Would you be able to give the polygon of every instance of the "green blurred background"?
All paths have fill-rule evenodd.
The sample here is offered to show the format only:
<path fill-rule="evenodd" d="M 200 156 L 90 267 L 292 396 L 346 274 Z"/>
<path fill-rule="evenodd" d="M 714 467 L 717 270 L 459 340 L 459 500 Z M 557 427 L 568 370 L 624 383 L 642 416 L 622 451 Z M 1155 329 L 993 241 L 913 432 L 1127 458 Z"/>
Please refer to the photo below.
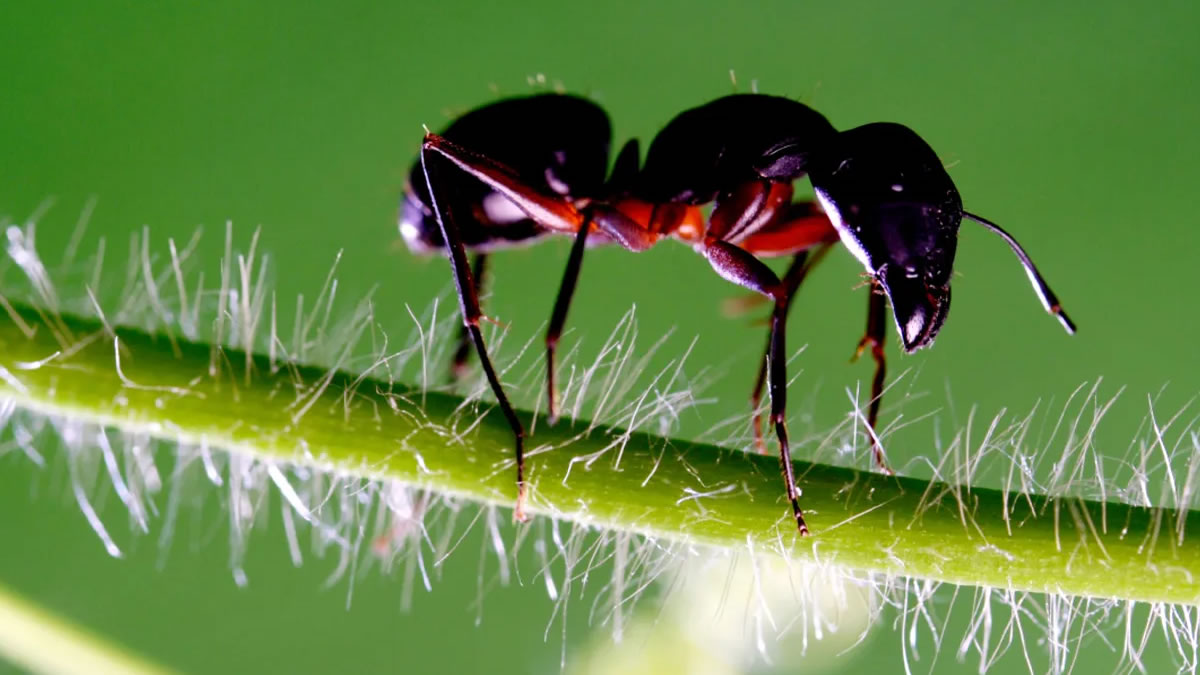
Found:
<path fill-rule="evenodd" d="M 907 358 L 891 343 L 893 373 L 914 369 L 884 408 L 889 421 L 903 400 L 906 418 L 937 413 L 896 435 L 888 445 L 896 464 L 921 474 L 916 457 L 936 457 L 935 437 L 947 442 L 975 405 L 984 421 L 1004 409 L 1023 415 L 1039 402 L 1053 412 L 1078 385 L 1103 377 L 1106 396 L 1128 387 L 1098 438 L 1106 454 L 1123 455 L 1146 411 L 1145 396 L 1162 390 L 1159 413 L 1172 413 L 1196 394 L 1200 361 L 1194 280 L 1200 236 L 1193 193 L 1200 178 L 1200 6 L 1195 3 L 912 3 L 528 2 L 336 3 L 34 3 L 0 3 L 0 212 L 21 221 L 49 196 L 57 200 L 38 231 L 42 251 L 61 249 L 89 195 L 99 198 L 87 239 L 110 238 L 109 266 L 121 268 L 126 235 L 147 225 L 158 243 L 207 227 L 198 259 L 215 270 L 225 220 L 233 220 L 241 246 L 259 224 L 281 298 L 312 291 L 342 248 L 341 292 L 351 299 L 375 285 L 383 322 L 407 334 L 406 302 L 419 310 L 450 289 L 444 262 L 412 258 L 399 244 L 395 224 L 398 199 L 422 129 L 498 96 L 528 92 L 527 77 L 540 73 L 606 106 L 618 141 L 634 135 L 646 141 L 676 112 L 731 91 L 730 68 L 743 88 L 801 98 L 842 128 L 885 119 L 914 127 L 945 159 L 969 209 L 996 220 L 1021 239 L 1081 327 L 1072 339 L 1043 313 L 1004 243 L 966 223 L 960 239 L 953 311 L 935 349 Z M 195 499 L 164 561 L 154 539 L 130 536 L 115 499 L 102 511 L 130 553 L 124 561 L 107 558 L 70 497 L 61 460 L 40 471 L 12 452 L 0 460 L 0 581 L 163 662 L 190 672 L 541 672 L 558 668 L 557 628 L 542 641 L 551 606 L 538 583 L 489 590 L 476 626 L 477 561 L 471 552 L 453 556 L 431 595 L 419 590 L 411 611 L 400 611 L 400 579 L 373 575 L 357 580 L 349 609 L 346 585 L 321 586 L 332 566 L 319 561 L 293 568 L 278 525 L 252 536 L 246 589 L 231 580 L 220 494 Z M 642 255 L 601 249 L 588 253 L 566 340 L 593 350 L 634 302 L 644 337 L 676 329 L 655 362 L 661 365 L 699 336 L 688 364 L 718 375 L 703 394 L 718 400 L 685 417 L 680 434 L 692 436 L 742 410 L 764 331 L 747 320 L 720 320 L 720 301 L 740 294 L 685 247 L 666 245 Z M 870 367 L 845 363 L 862 329 L 866 305 L 857 263 L 839 248 L 806 285 L 791 322 L 793 348 L 807 343 L 791 398 L 822 429 L 838 424 L 848 409 L 845 388 L 867 384 Z M 490 313 L 510 324 L 516 342 L 539 337 L 570 242 L 555 241 L 495 257 Z M 901 672 L 900 637 L 886 624 L 871 637 L 878 648 L 839 656 L 834 669 Z M 1113 663 L 1113 651 L 1095 640 L 1078 667 Z M 572 646 L 588 640 L 585 611 L 577 611 L 567 632 Z M 944 653 L 932 667 L 950 672 L 967 667 Z"/>

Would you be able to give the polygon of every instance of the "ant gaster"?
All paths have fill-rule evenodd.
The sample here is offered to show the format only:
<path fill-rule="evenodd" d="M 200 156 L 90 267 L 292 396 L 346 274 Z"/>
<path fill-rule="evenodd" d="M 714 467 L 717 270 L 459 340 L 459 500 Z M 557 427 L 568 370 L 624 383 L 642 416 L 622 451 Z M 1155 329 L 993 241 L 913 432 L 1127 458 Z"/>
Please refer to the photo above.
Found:
<path fill-rule="evenodd" d="M 932 149 L 906 126 L 880 123 L 838 133 L 820 113 L 787 98 L 753 94 L 727 96 L 677 115 L 655 138 L 640 169 L 637 141 L 630 140 L 619 154 L 608 180 L 604 180 L 610 137 L 608 118 L 597 105 L 571 95 L 545 94 L 498 101 L 463 115 L 439 135 L 427 133 L 412 173 L 401 216 L 400 232 L 414 251 L 442 250 L 449 255 L 465 324 L 453 365 L 460 373 L 473 342 L 490 385 L 514 433 L 518 490 L 515 517 L 523 520 L 526 491 L 523 456 L 524 431 L 491 364 L 480 330 L 479 290 L 488 251 L 555 233 L 575 236 L 547 332 L 547 391 L 551 422 L 556 416 L 554 357 L 587 244 L 614 243 L 634 252 L 646 250 L 664 236 L 682 240 L 703 255 L 720 276 L 765 297 L 773 303 L 768 342 L 752 397 L 756 412 L 764 381 L 769 381 L 772 423 L 778 440 L 786 491 L 800 534 L 809 533 L 798 500 L 786 428 L 786 319 L 792 297 L 810 270 L 839 239 L 863 263 L 876 291 L 870 292 L 867 327 L 857 353 L 869 347 L 877 364 L 867 422 L 877 464 L 887 471 L 875 428 L 885 376 L 884 344 L 888 301 L 906 352 L 931 345 L 949 310 L 949 284 L 959 224 L 965 215 L 1002 236 L 1017 254 L 1044 305 L 1073 333 L 1074 327 L 1018 242 L 993 223 L 963 211 L 959 194 Z M 794 182 L 808 174 L 821 205 L 792 199 Z M 760 258 L 792 255 L 792 263 L 781 279 Z M 474 273 L 468 265 L 466 249 L 476 250 Z M 700 207 L 714 205 L 706 219 Z"/>

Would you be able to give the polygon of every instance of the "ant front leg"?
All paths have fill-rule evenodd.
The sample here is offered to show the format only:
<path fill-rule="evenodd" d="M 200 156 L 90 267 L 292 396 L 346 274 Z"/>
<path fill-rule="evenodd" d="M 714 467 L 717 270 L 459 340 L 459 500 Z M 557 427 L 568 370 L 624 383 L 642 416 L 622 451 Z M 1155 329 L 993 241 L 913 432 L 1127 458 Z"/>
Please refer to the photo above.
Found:
<path fill-rule="evenodd" d="M 464 328 L 473 343 L 490 386 L 513 432 L 517 477 L 518 494 L 513 517 L 521 522 L 527 519 L 524 510 L 527 488 L 524 477 L 524 429 L 505 393 L 489 357 L 479 326 L 482 316 L 476 286 L 467 263 L 467 257 L 461 235 L 449 209 L 444 212 L 439 207 L 435 188 L 438 171 L 433 160 L 444 161 L 429 154 L 430 147 L 426 144 L 422 149 L 420 160 L 430 198 L 430 205 L 441 230 L 448 254 L 457 289 Z"/>
<path fill-rule="evenodd" d="M 822 211 L 811 202 L 796 202 L 783 211 L 780 220 L 760 229 L 742 241 L 740 246 L 753 253 L 777 255 L 785 251 L 798 251 L 783 278 L 783 282 L 787 297 L 785 317 L 789 314 L 794 296 L 810 271 L 821 262 L 838 239 L 837 232 Z M 759 407 L 766 378 L 770 340 L 769 335 L 751 395 L 752 423 L 756 448 L 762 454 L 767 454 L 762 435 Z"/>
<path fill-rule="evenodd" d="M 876 425 L 882 397 L 886 374 L 885 341 L 887 318 L 886 296 L 882 293 L 877 281 L 872 281 L 870 289 L 866 332 L 859 342 L 853 360 L 857 360 L 869 346 L 876 366 L 872 387 L 867 419 L 868 433 L 871 439 L 874 462 L 879 469 L 889 475 L 894 475 L 893 470 L 887 465 L 883 449 L 876 430 Z"/>
<path fill-rule="evenodd" d="M 760 408 L 762 395 L 766 382 L 772 337 L 769 331 L 751 397 L 752 423 L 755 447 L 760 454 L 767 454 L 766 442 L 763 437 Z M 783 283 L 788 292 L 787 305 L 785 309 L 785 318 L 790 311 L 792 296 L 806 275 L 810 265 L 807 264 L 808 254 L 806 250 L 795 255 L 784 276 Z M 793 284 L 788 282 L 794 280 Z"/>
<path fill-rule="evenodd" d="M 787 295 L 787 304 L 785 310 L 785 320 L 789 316 L 795 295 L 810 271 L 822 260 L 832 247 L 832 243 L 821 244 L 811 256 L 806 251 L 795 255 L 783 278 L 783 282 Z M 760 361 L 760 365 L 751 396 L 752 422 L 756 450 L 761 454 L 767 453 L 762 431 L 760 408 L 762 393 L 765 385 L 771 344 L 771 338 L 769 333 L 767 343 Z"/>
<path fill-rule="evenodd" d="M 703 246 L 703 253 L 718 274 L 729 281 L 766 296 L 774 302 L 771 324 L 769 371 L 771 406 L 771 421 L 774 425 L 780 447 L 780 456 L 786 491 L 799 532 L 803 536 L 807 536 L 809 531 L 798 501 L 799 493 L 796 484 L 786 427 L 786 361 L 785 330 L 787 306 L 787 294 L 784 285 L 770 268 L 745 250 L 730 243 L 706 236 Z"/>
<path fill-rule="evenodd" d="M 451 380 L 457 382 L 465 376 L 472 344 L 471 337 L 465 325 L 460 327 L 457 343 L 451 366 Z M 487 253 L 479 253 L 474 256 L 472 267 L 472 276 L 474 287 L 474 291 L 477 297 L 482 294 L 486 269 Z"/>

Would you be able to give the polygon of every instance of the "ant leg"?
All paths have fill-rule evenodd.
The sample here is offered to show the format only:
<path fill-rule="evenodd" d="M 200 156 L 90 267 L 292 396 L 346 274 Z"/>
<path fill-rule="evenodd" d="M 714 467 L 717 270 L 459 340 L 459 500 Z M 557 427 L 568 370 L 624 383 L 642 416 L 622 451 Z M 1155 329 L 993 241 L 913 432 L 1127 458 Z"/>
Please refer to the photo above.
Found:
<path fill-rule="evenodd" d="M 811 201 L 799 201 L 791 204 L 785 209 L 775 211 L 777 220 L 757 230 L 734 243 L 757 256 L 781 256 L 808 250 L 821 245 L 835 244 L 840 241 L 837 231 L 821 208 Z"/>
<path fill-rule="evenodd" d="M 514 440 L 518 493 L 513 517 L 521 522 L 527 519 L 524 510 L 527 488 L 524 478 L 524 428 L 509 401 L 488 356 L 486 346 L 479 328 L 479 321 L 482 316 L 475 284 L 467 264 L 467 258 L 461 236 L 449 209 L 444 214 L 439 207 L 434 187 L 436 171 L 435 164 L 429 160 L 429 147 L 423 147 L 420 158 L 430 199 L 430 205 L 441 230 L 445 242 L 457 288 L 464 328 L 471 338 L 490 386 L 513 432 Z"/>
<path fill-rule="evenodd" d="M 657 242 L 661 235 L 629 217 L 619 210 L 609 207 L 601 207 L 593 210 L 589 215 L 589 222 L 619 245 L 632 252 L 641 252 L 647 250 Z"/>
<path fill-rule="evenodd" d="M 771 336 L 769 331 L 751 397 L 752 422 L 755 446 L 760 454 L 767 454 L 767 449 L 762 433 L 760 406 L 763 390 L 765 386 L 771 345 Z M 808 256 L 807 251 L 803 251 L 795 255 L 784 276 L 783 283 L 788 292 L 785 311 L 785 320 L 791 305 L 792 293 L 796 290 L 806 274 L 809 266 L 805 264 Z M 794 283 L 788 282 L 794 279 Z"/>
<path fill-rule="evenodd" d="M 751 235 L 755 232 L 771 225 L 781 211 L 789 207 L 794 190 L 790 183 L 779 183 L 763 180 L 754 180 L 742 184 L 734 189 L 720 195 L 709 220 L 708 234 L 720 240 L 736 242 Z"/>
<path fill-rule="evenodd" d="M 813 202 L 796 202 L 789 207 L 779 222 L 772 224 L 749 236 L 740 245 L 753 253 L 770 254 L 790 250 L 798 250 L 783 278 L 783 282 L 787 295 L 786 317 L 795 294 L 811 269 L 821 261 L 838 240 L 838 234 L 822 211 Z M 767 454 L 762 435 L 759 405 L 766 380 L 767 364 L 770 342 L 768 338 L 751 396 L 752 422 L 756 447 L 760 453 Z"/>
<path fill-rule="evenodd" d="M 465 375 L 472 344 L 471 338 L 465 326 L 461 326 L 457 340 L 457 345 L 453 358 L 451 368 L 451 381 L 460 381 Z M 479 253 L 474 256 L 472 267 L 472 275 L 475 293 L 478 297 L 482 292 L 486 270 L 487 253 Z"/>
<path fill-rule="evenodd" d="M 547 364 L 548 421 L 552 426 L 557 420 L 557 411 L 555 383 L 555 355 L 556 347 L 562 331 L 577 282 L 589 228 L 588 220 L 586 218 L 575 238 L 561 284 L 556 298 L 552 316 L 545 337 Z"/>
<path fill-rule="evenodd" d="M 746 251 L 728 242 L 706 237 L 703 251 L 705 256 L 719 275 L 729 281 L 764 295 L 775 302 L 771 322 L 769 373 L 771 404 L 771 422 L 774 424 L 780 448 L 780 456 L 787 497 L 791 503 L 799 534 L 807 536 L 809 531 L 798 501 L 799 493 L 796 485 L 785 421 L 786 397 L 786 376 L 785 317 L 787 309 L 787 295 L 784 285 L 770 268 Z"/>
<path fill-rule="evenodd" d="M 876 432 L 876 424 L 881 403 L 886 374 L 885 339 L 887 322 L 886 311 L 886 296 L 881 293 L 875 282 L 871 284 L 866 332 L 858 344 L 853 360 L 857 360 L 869 346 L 876 367 L 872 387 L 867 419 L 868 431 L 871 439 L 874 462 L 879 469 L 890 476 L 895 472 L 887 464 L 883 449 Z"/>
<path fill-rule="evenodd" d="M 840 241 L 838 233 L 820 207 L 810 201 L 800 201 L 792 204 L 785 210 L 775 212 L 776 220 L 738 241 L 731 242 L 758 257 L 782 257 L 816 249 L 816 253 L 809 264 L 810 268 L 825 255 L 830 247 Z M 727 303 L 727 310 L 739 313 L 762 302 L 761 296 L 752 295 Z M 802 280 L 802 276 L 795 280 L 795 287 Z M 794 274 L 794 270 L 789 270 L 788 274 Z"/>
<path fill-rule="evenodd" d="M 555 382 L 555 357 L 557 344 L 562 331 L 577 282 L 587 238 L 591 225 L 595 224 L 598 230 L 626 249 L 635 252 L 643 251 L 654 245 L 660 236 L 613 208 L 602 208 L 595 211 L 585 211 L 584 219 L 576 235 L 556 300 L 546 335 L 548 413 L 548 423 L 555 424 L 558 415 Z"/>
<path fill-rule="evenodd" d="M 523 183 L 512 169 L 485 156 L 474 153 L 440 136 L 430 133 L 425 136 L 422 147 L 422 154 L 432 152 L 442 156 L 460 169 L 508 198 L 541 227 L 561 233 L 577 233 L 583 216 L 571 203 L 558 195 L 541 192 Z"/>
<path fill-rule="evenodd" d="M 785 320 L 789 316 L 795 294 L 811 270 L 822 261 L 834 244 L 828 242 L 820 245 L 810 257 L 807 251 L 796 254 L 793 259 L 782 280 L 787 296 L 785 311 Z M 751 397 L 751 405 L 754 412 L 752 421 L 756 446 L 761 454 L 767 454 L 761 431 L 761 416 L 759 410 L 762 392 L 765 385 L 770 344 L 769 335 Z"/>

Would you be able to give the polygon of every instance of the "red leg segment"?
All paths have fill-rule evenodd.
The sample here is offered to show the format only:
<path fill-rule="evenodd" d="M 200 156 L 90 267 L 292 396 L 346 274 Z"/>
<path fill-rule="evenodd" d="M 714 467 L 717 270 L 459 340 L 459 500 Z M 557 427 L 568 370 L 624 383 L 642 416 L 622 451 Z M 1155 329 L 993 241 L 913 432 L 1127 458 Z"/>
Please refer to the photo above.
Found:
<path fill-rule="evenodd" d="M 833 244 L 839 241 L 837 231 L 822 210 L 813 202 L 804 201 L 792 203 L 785 211 L 780 213 L 777 221 L 767 225 L 738 242 L 739 246 L 756 255 L 769 257 L 791 255 L 824 244 Z"/>

